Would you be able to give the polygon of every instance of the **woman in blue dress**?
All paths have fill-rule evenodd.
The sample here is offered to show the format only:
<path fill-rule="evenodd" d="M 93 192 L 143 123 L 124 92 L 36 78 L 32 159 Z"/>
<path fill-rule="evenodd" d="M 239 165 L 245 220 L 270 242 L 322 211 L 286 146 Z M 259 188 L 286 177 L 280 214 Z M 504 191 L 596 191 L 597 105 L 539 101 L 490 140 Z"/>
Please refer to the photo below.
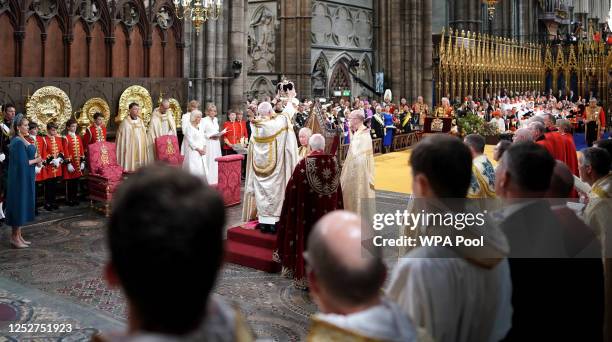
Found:
<path fill-rule="evenodd" d="M 35 203 L 35 168 L 36 164 L 42 163 L 42 159 L 36 156 L 36 147 L 28 142 L 25 138 L 28 134 L 28 121 L 21 113 L 14 117 L 12 131 L 13 136 L 9 148 L 10 153 L 9 156 L 10 160 L 8 173 L 7 194 L 6 223 L 12 227 L 11 245 L 15 248 L 26 248 L 31 244 L 23 238 L 21 234 L 21 226 L 34 219 Z"/>
<path fill-rule="evenodd" d="M 383 141 L 383 145 L 385 152 L 386 153 L 390 152 L 390 149 L 392 144 L 394 132 L 395 128 L 393 120 L 393 114 L 390 113 L 390 110 L 388 106 L 386 109 L 385 107 L 385 111 L 383 114 L 384 123 L 385 127 L 385 133 Z"/>

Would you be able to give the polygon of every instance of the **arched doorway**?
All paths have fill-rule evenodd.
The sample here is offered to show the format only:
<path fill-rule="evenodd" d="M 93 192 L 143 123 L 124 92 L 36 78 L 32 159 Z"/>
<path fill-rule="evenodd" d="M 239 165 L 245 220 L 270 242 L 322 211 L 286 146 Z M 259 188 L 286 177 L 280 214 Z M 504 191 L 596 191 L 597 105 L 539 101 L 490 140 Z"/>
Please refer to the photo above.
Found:
<path fill-rule="evenodd" d="M 345 101 L 350 101 L 352 96 L 351 91 L 351 80 L 350 75 L 347 69 L 343 60 L 342 60 L 335 64 L 334 70 L 330 79 L 329 89 L 330 97 L 334 101 L 340 101 L 340 99 L 345 99 Z"/>

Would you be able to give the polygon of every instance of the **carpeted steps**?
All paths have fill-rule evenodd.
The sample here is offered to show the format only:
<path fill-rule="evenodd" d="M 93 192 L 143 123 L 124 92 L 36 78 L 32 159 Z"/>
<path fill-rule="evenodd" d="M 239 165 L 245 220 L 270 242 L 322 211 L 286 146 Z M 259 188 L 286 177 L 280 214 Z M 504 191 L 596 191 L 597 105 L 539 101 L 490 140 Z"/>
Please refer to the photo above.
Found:
<path fill-rule="evenodd" d="M 227 234 L 226 249 L 226 260 L 229 262 L 271 273 L 279 272 L 281 268 L 279 264 L 272 259 L 273 252 L 276 248 L 276 234 L 264 234 L 256 229 L 246 229 L 239 227 L 235 227 L 228 230 Z"/>

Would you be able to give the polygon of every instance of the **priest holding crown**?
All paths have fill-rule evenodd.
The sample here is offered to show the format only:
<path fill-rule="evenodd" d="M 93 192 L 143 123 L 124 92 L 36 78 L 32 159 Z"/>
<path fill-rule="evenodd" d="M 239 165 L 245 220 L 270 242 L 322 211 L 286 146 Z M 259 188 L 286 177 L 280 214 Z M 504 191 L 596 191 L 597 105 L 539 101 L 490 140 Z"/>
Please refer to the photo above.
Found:
<path fill-rule="evenodd" d="M 292 117 L 297 111 L 294 106 L 295 94 L 293 83 L 286 81 L 278 84 L 279 101 L 287 102 L 281 114 L 276 115 L 270 102 L 262 102 L 257 109 L 260 117 L 252 121 L 252 135 L 248 154 L 243 213 L 243 221 L 249 221 L 257 216 L 259 220 L 259 228 L 264 232 L 276 232 L 275 224 L 279 220 L 285 193 L 285 188 L 298 161 L 298 150 L 296 137 L 292 125 Z"/>

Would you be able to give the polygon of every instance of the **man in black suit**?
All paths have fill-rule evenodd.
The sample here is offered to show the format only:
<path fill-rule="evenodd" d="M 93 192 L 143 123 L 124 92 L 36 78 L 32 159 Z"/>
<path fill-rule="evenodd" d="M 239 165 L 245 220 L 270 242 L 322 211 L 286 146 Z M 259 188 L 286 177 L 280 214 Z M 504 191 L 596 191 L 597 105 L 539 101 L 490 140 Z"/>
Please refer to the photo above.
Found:
<path fill-rule="evenodd" d="M 564 232 L 562 226 L 547 201 L 543 199 L 546 195 L 556 162 L 545 148 L 532 142 L 520 142 L 512 145 L 504 154 L 496 173 L 496 194 L 504 200 L 505 208 L 493 215 L 499 220 L 500 228 L 506 233 L 510 247 L 510 270 L 512 279 L 513 295 L 512 299 L 513 311 L 512 328 L 506 338 L 507 341 L 560 340 L 602 341 L 603 321 L 603 272 L 601 259 L 582 259 L 570 258 L 564 243 Z"/>

